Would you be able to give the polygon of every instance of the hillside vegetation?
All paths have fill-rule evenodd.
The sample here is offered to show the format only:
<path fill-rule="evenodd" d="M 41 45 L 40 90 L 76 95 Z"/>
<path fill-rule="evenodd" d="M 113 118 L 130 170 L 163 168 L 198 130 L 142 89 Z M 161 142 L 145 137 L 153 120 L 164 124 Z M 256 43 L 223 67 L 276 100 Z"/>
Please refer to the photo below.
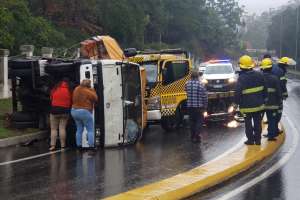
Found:
<path fill-rule="evenodd" d="M 123 48 L 134 47 L 141 49 L 150 48 L 177 47 L 184 47 L 197 55 L 207 56 L 220 55 L 230 55 L 240 49 L 238 32 L 241 21 L 242 10 L 235 0 L 142 0 L 63 0 L 0 0 L 0 48 L 9 48 L 13 53 L 17 53 L 18 49 L 21 44 L 34 44 L 38 49 L 43 46 L 62 47 L 67 47 L 88 37 L 94 35 L 108 34 L 115 38 L 119 41 Z"/>

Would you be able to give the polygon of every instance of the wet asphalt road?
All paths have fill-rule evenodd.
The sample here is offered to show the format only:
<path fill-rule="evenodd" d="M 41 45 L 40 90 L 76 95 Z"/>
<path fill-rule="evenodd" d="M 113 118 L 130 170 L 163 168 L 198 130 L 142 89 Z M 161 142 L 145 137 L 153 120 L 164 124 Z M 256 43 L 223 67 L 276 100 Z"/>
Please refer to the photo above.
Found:
<path fill-rule="evenodd" d="M 138 145 L 125 148 L 100 150 L 95 154 L 74 150 L 70 150 L 34 159 L 11 164 L 1 165 L 1 163 L 47 152 L 47 142 L 36 143 L 30 147 L 13 147 L 0 149 L 0 199 L 98 199 L 129 190 L 139 186 L 166 178 L 200 165 L 216 157 L 239 142 L 243 136 L 243 126 L 233 129 L 229 129 L 223 126 L 211 126 L 203 129 L 203 141 L 201 145 L 190 143 L 188 129 L 181 129 L 172 133 L 164 133 L 159 126 L 152 126 L 146 133 L 146 137 Z M 295 129 L 300 133 L 300 81 L 292 78 L 289 82 L 289 97 L 285 104 L 283 120 L 287 134 L 286 142 L 280 150 L 272 157 L 245 173 L 227 182 L 208 191 L 194 196 L 188 199 L 214 199 L 225 200 L 226 195 L 239 188 L 278 164 L 291 150 L 295 137 L 291 132 Z M 286 163 L 274 173 L 248 189 L 240 190 L 229 199 L 240 200 L 295 200 L 299 199 L 300 178 L 299 174 L 300 168 L 300 150 L 298 145 L 296 151 Z"/>
<path fill-rule="evenodd" d="M 203 200 L 225 200 L 229 199 L 236 200 L 296 200 L 300 199 L 300 174 L 299 176 L 300 168 L 300 141 L 296 140 L 295 134 L 300 134 L 300 79 L 296 79 L 292 76 L 288 83 L 289 97 L 285 103 L 284 108 L 283 122 L 286 130 L 286 140 L 283 146 L 276 154 L 267 160 L 251 169 L 251 170 L 231 180 L 204 193 L 196 195 L 187 199 L 192 200 L 200 199 Z M 268 177 L 264 177 L 262 174 L 278 166 L 282 161 L 282 166 Z M 253 186 L 245 190 L 245 186 L 258 177 L 263 177 L 261 181 L 253 185 Z M 293 144 L 297 144 L 294 153 L 293 152 Z M 288 157 L 290 159 L 283 160 Z M 234 193 L 236 195 L 230 195 Z"/>
<path fill-rule="evenodd" d="M 123 148 L 99 150 L 94 154 L 71 149 L 64 152 L 48 155 L 42 157 L 10 164 L 5 164 L 5 162 L 41 154 L 48 152 L 48 146 L 46 142 L 39 142 L 29 147 L 13 147 L 0 149 L 0 199 L 98 199 L 122 192 L 175 175 L 193 168 L 213 159 L 241 141 L 244 136 L 243 131 L 243 125 L 237 128 L 231 129 L 221 125 L 213 125 L 203 129 L 203 144 L 194 144 L 190 142 L 189 132 L 187 128 L 180 129 L 175 132 L 167 133 L 162 130 L 159 126 L 152 126 L 145 134 L 145 138 L 138 145 Z"/>

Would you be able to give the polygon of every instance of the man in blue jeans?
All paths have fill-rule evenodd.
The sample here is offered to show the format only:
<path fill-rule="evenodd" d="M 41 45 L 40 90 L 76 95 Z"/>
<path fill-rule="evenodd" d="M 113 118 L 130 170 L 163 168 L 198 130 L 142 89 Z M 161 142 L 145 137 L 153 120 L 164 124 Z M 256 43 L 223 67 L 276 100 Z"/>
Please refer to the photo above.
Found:
<path fill-rule="evenodd" d="M 201 140 L 200 131 L 202 126 L 203 120 L 203 114 L 207 107 L 208 103 L 208 97 L 206 89 L 201 83 L 199 80 L 199 72 L 195 70 L 196 71 L 192 71 L 191 78 L 186 84 L 185 89 L 187 93 L 187 104 L 189 115 L 191 126 L 191 138 L 193 142 L 201 142 Z"/>

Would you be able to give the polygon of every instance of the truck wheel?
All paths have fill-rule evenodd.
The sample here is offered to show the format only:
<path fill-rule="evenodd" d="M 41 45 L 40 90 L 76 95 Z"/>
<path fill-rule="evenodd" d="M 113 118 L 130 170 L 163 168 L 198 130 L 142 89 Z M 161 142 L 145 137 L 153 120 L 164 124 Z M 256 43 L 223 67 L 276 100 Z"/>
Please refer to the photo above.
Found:
<path fill-rule="evenodd" d="M 29 121 L 25 122 L 13 121 L 12 123 L 12 127 L 16 128 L 17 129 L 33 128 L 38 128 L 38 123 L 35 121 Z"/>
<path fill-rule="evenodd" d="M 164 130 L 168 132 L 173 131 L 177 128 L 181 126 L 182 124 L 183 126 L 183 115 L 182 115 L 180 107 L 176 110 L 175 115 L 175 116 L 162 117 L 161 121 L 161 125 Z"/>
<path fill-rule="evenodd" d="M 71 72 L 75 70 L 76 65 L 73 63 L 58 63 L 54 64 L 50 64 L 45 67 L 45 72 L 50 73 L 48 74 L 58 73 L 62 73 Z"/>
<path fill-rule="evenodd" d="M 18 59 L 10 60 L 8 64 L 10 69 L 31 69 L 32 67 L 32 65 L 38 66 L 38 62 L 37 60 L 27 59 L 23 59 L 22 58 Z"/>
<path fill-rule="evenodd" d="M 9 75 L 10 79 L 12 77 L 28 77 L 32 76 L 32 71 L 29 67 L 29 69 L 13 69 L 9 70 Z"/>
<path fill-rule="evenodd" d="M 16 112 L 11 115 L 11 120 L 15 122 L 28 122 L 37 121 L 37 116 L 34 114 L 26 112 Z"/>

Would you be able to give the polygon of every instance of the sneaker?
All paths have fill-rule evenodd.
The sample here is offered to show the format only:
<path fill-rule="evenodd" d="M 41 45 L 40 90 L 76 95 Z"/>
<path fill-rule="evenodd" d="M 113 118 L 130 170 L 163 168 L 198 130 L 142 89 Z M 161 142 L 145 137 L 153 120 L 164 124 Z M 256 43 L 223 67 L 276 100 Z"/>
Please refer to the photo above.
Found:
<path fill-rule="evenodd" d="M 244 142 L 244 144 L 249 145 L 254 145 L 254 143 L 255 142 L 251 141 L 248 140 Z"/>
<path fill-rule="evenodd" d="M 261 145 L 261 141 L 257 141 L 256 140 L 255 145 Z"/>

